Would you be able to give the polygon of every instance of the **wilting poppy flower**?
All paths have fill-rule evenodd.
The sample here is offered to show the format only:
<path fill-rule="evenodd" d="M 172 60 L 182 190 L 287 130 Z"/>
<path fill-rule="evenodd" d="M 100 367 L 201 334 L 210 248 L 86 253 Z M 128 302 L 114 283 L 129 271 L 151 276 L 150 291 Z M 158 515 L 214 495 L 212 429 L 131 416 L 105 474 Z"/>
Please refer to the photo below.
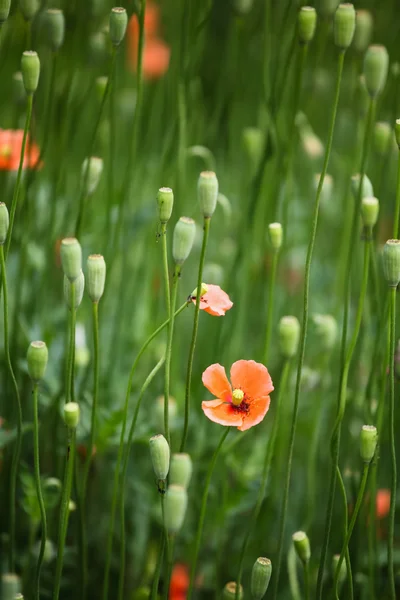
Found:
<path fill-rule="evenodd" d="M 169 600 L 185 600 L 190 580 L 189 575 L 188 568 L 185 564 L 177 563 L 173 568 L 171 576 L 170 586 L 169 591 Z"/>
<path fill-rule="evenodd" d="M 23 130 L 4 130 L 0 129 L 0 170 L 16 171 L 19 168 L 20 156 L 22 148 L 23 134 Z M 38 167 L 37 163 L 39 159 L 40 152 L 38 147 L 34 142 L 30 142 L 28 134 L 25 150 L 23 164 L 23 168 L 27 168 Z"/>
<path fill-rule="evenodd" d="M 170 57 L 170 47 L 159 37 L 159 6 L 151 2 L 147 2 L 144 21 L 144 32 L 145 38 L 143 56 L 143 74 L 146 79 L 157 79 L 164 75 L 168 69 Z M 136 15 L 132 15 L 128 25 L 128 61 L 132 70 L 136 72 L 139 38 L 139 25 Z"/>
<path fill-rule="evenodd" d="M 378 519 L 382 519 L 388 515 L 390 510 L 391 493 L 389 489 L 378 489 L 376 497 L 376 516 Z"/>
<path fill-rule="evenodd" d="M 210 284 L 202 284 L 202 287 L 206 289 L 206 292 L 201 296 L 200 303 L 200 309 L 214 316 L 224 316 L 226 311 L 230 309 L 233 305 L 233 304 L 229 297 L 218 285 Z M 190 297 L 194 304 L 196 303 L 196 291 Z"/>
<path fill-rule="evenodd" d="M 202 402 L 202 408 L 206 416 L 211 420 L 224 426 L 236 426 L 239 430 L 244 431 L 261 422 L 269 409 L 270 401 L 269 395 L 274 389 L 270 375 L 265 366 L 252 360 L 239 360 L 232 365 L 230 373 L 232 385 L 228 381 L 224 367 L 219 364 L 213 364 L 204 371 L 202 378 L 204 386 L 218 399 Z"/>

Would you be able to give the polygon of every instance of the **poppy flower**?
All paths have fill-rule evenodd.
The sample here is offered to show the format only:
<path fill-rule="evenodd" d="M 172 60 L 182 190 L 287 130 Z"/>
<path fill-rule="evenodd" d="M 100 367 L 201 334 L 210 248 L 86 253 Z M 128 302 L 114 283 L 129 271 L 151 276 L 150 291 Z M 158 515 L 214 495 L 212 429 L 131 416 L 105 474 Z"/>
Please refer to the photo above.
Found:
<path fill-rule="evenodd" d="M 391 497 L 391 493 L 389 489 L 379 489 L 376 496 L 376 517 L 379 519 L 383 519 L 389 514 L 390 508 Z"/>
<path fill-rule="evenodd" d="M 185 600 L 190 580 L 188 568 L 185 564 L 178 563 L 174 565 L 171 577 L 169 592 L 169 600 Z"/>
<path fill-rule="evenodd" d="M 200 309 L 214 316 L 224 316 L 227 310 L 231 308 L 233 304 L 228 295 L 218 285 L 210 284 L 202 284 L 202 290 L 200 291 L 207 290 L 202 295 L 200 299 Z M 190 298 L 195 305 L 196 303 L 196 290 L 191 294 Z"/>
<path fill-rule="evenodd" d="M 224 367 L 219 364 L 213 364 L 204 371 L 202 379 L 204 385 L 217 399 L 209 401 L 202 401 L 202 410 L 210 420 L 225 426 L 236 426 L 240 431 L 244 431 L 261 422 L 269 409 L 270 401 L 269 395 L 274 389 L 268 370 L 263 364 L 250 360 L 239 360 L 232 365 L 230 373 L 232 385 L 228 381 Z"/>
<path fill-rule="evenodd" d="M 4 130 L 0 129 L 0 170 L 17 171 L 19 167 L 20 157 L 22 148 L 23 136 L 23 130 Z M 40 154 L 38 146 L 34 142 L 30 142 L 28 134 L 25 150 L 23 164 L 23 169 L 37 167 Z"/>

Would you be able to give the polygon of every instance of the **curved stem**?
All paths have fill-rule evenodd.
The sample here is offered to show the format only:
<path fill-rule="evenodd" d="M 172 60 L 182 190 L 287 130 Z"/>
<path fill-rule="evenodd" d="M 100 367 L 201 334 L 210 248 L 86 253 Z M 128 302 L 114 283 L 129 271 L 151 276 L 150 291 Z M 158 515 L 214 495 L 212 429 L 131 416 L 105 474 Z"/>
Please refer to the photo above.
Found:
<path fill-rule="evenodd" d="M 343 502 L 343 515 L 344 513 L 343 526 L 344 536 L 348 535 L 347 534 L 348 528 L 348 505 L 345 486 L 343 480 L 341 473 L 339 468 L 337 468 L 337 479 L 342 496 Z M 348 600 L 353 600 L 354 595 L 352 571 L 349 550 L 347 546 L 344 554 L 345 558 L 346 566 L 346 570 L 348 579 L 349 595 Z"/>
<path fill-rule="evenodd" d="M 165 297 L 167 313 L 169 320 L 168 326 L 167 347 L 165 361 L 164 405 L 164 431 L 166 439 L 170 444 L 169 423 L 169 401 L 170 379 L 170 369 L 172 348 L 173 330 L 174 322 L 173 313 L 175 310 L 179 275 L 180 275 L 180 267 L 176 266 L 173 278 L 172 307 L 171 302 L 169 276 L 167 242 L 167 233 L 166 224 L 162 222 L 161 228 L 163 263 L 164 279 Z"/>
<path fill-rule="evenodd" d="M 180 452 L 184 452 L 187 439 L 189 423 L 191 383 L 194 355 L 198 329 L 200 305 L 200 294 L 205 257 L 210 228 L 211 218 L 206 216 L 204 219 L 204 230 L 203 239 L 200 257 L 196 292 L 197 294 L 195 308 L 191 343 L 189 353 L 187 370 L 185 396 L 185 409 L 184 426 L 181 444 L 180 448 Z"/>
<path fill-rule="evenodd" d="M 395 338 L 396 294 L 396 287 L 390 288 L 390 307 L 389 330 L 390 330 L 389 343 L 390 353 L 389 351 L 390 363 L 389 380 L 390 384 L 389 421 L 389 430 L 392 470 L 391 494 L 389 520 L 388 549 L 388 564 L 389 576 L 390 596 L 391 600 L 396 600 L 396 595 L 394 569 L 393 547 L 394 537 L 395 518 L 397 485 L 397 471 L 395 441 L 395 391 L 394 368 Z"/>
<path fill-rule="evenodd" d="M 278 263 L 279 252 L 275 251 L 273 255 L 271 273 L 269 287 L 267 312 L 266 333 L 265 343 L 263 356 L 264 358 L 264 364 L 267 364 L 270 346 L 270 342 L 272 333 L 273 309 L 274 298 L 274 294 L 276 281 L 277 263 Z"/>
<path fill-rule="evenodd" d="M 41 534 L 41 542 L 36 571 L 34 593 L 35 600 L 39 600 L 40 596 L 40 574 L 45 550 L 47 535 L 47 525 L 45 507 L 41 487 L 39 453 L 39 433 L 38 410 L 38 385 L 36 382 L 33 387 L 33 395 L 34 427 L 34 461 L 35 479 L 37 496 L 40 509 L 41 519 L 41 525 L 42 529 Z"/>
<path fill-rule="evenodd" d="M 278 558 L 275 573 L 275 579 L 272 598 L 276 600 L 278 591 L 280 570 L 281 566 L 283 550 L 283 543 L 291 475 L 291 469 L 297 422 L 298 409 L 301 381 L 301 377 L 304 360 L 308 322 L 309 310 L 309 289 L 311 266 L 318 221 L 320 198 L 324 181 L 328 166 L 332 144 L 339 99 L 345 52 L 340 50 L 338 61 L 335 95 L 328 139 L 323 166 L 316 194 L 310 239 L 307 252 L 305 271 L 303 306 L 303 313 L 298 363 L 294 403 L 290 436 L 285 485 L 284 491 L 280 524 L 278 548 Z"/>
<path fill-rule="evenodd" d="M 208 492 L 213 472 L 218 456 L 220 450 L 231 428 L 227 427 L 223 434 L 217 447 L 214 453 L 208 469 L 207 476 L 205 481 L 200 513 L 195 540 L 194 553 L 190 575 L 190 580 L 187 597 L 187 600 L 190 600 L 193 592 L 194 582 L 200 546 L 203 527 L 207 505 Z"/>
<path fill-rule="evenodd" d="M 71 282 L 70 287 L 70 314 L 69 337 L 69 345 L 67 363 L 66 375 L 65 402 L 74 401 L 74 387 L 73 383 L 74 377 L 74 355 L 76 320 L 76 313 L 75 302 L 76 286 L 75 282 Z"/>

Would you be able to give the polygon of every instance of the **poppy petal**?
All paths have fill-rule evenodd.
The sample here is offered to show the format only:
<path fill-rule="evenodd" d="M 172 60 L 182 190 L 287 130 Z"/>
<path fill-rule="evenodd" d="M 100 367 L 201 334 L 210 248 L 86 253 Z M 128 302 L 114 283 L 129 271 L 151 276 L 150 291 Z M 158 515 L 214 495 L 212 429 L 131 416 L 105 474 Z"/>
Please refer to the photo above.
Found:
<path fill-rule="evenodd" d="M 202 381 L 204 385 L 213 395 L 222 400 L 228 402 L 231 400 L 232 394 L 232 390 L 226 375 L 225 368 L 218 363 L 209 366 L 203 373 L 202 377 Z"/>
<path fill-rule="evenodd" d="M 207 417 L 212 421 L 225 426 L 241 426 L 243 423 L 243 414 L 235 412 L 235 409 L 231 403 L 227 403 L 217 400 L 211 401 L 202 401 L 202 409 Z"/>
<path fill-rule="evenodd" d="M 203 298 L 205 306 L 204 310 L 210 314 L 217 316 L 223 316 L 227 310 L 229 310 L 233 305 L 233 304 L 228 295 L 217 285 L 211 284 L 207 284 L 207 291 Z"/>
<path fill-rule="evenodd" d="M 241 431 L 244 431 L 258 424 L 264 419 L 265 415 L 268 411 L 270 403 L 270 396 L 261 397 L 253 401 L 250 406 L 250 410 L 248 414 L 244 418 L 242 425 L 237 428 Z"/>
<path fill-rule="evenodd" d="M 263 364 L 250 360 L 239 360 L 232 365 L 231 370 L 231 379 L 234 389 L 238 388 L 243 390 L 248 397 L 250 401 L 264 396 L 268 396 L 274 389 L 268 370 Z"/>

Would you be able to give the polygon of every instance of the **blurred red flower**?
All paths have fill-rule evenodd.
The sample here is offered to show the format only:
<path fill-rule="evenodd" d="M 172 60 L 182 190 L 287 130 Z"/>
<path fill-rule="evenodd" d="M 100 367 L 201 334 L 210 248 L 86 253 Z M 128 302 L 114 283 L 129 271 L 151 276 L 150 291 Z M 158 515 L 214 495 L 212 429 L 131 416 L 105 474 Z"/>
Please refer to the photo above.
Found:
<path fill-rule="evenodd" d="M 185 600 L 190 581 L 188 567 L 184 564 L 178 563 L 174 565 L 171 577 L 169 592 L 169 600 Z"/>
<path fill-rule="evenodd" d="M 20 157 L 22 148 L 23 134 L 23 130 L 6 130 L 0 129 L 0 170 L 17 171 L 19 167 Z M 41 166 L 37 164 L 40 154 L 39 148 L 34 142 L 30 142 L 29 135 L 28 135 L 25 150 L 23 164 L 23 169 Z"/>
<path fill-rule="evenodd" d="M 382 519 L 386 517 L 389 513 L 390 509 L 391 493 L 389 489 L 379 489 L 376 496 L 376 515 L 377 519 Z"/>
<path fill-rule="evenodd" d="M 143 55 L 143 74 L 145 79 L 157 79 L 163 76 L 168 71 L 170 56 L 170 47 L 159 37 L 159 7 L 153 2 L 147 2 L 144 23 L 144 33 L 145 37 Z M 137 62 L 139 38 L 139 24 L 136 15 L 132 15 L 128 25 L 128 63 L 131 70 L 136 71 L 137 67 Z"/>

